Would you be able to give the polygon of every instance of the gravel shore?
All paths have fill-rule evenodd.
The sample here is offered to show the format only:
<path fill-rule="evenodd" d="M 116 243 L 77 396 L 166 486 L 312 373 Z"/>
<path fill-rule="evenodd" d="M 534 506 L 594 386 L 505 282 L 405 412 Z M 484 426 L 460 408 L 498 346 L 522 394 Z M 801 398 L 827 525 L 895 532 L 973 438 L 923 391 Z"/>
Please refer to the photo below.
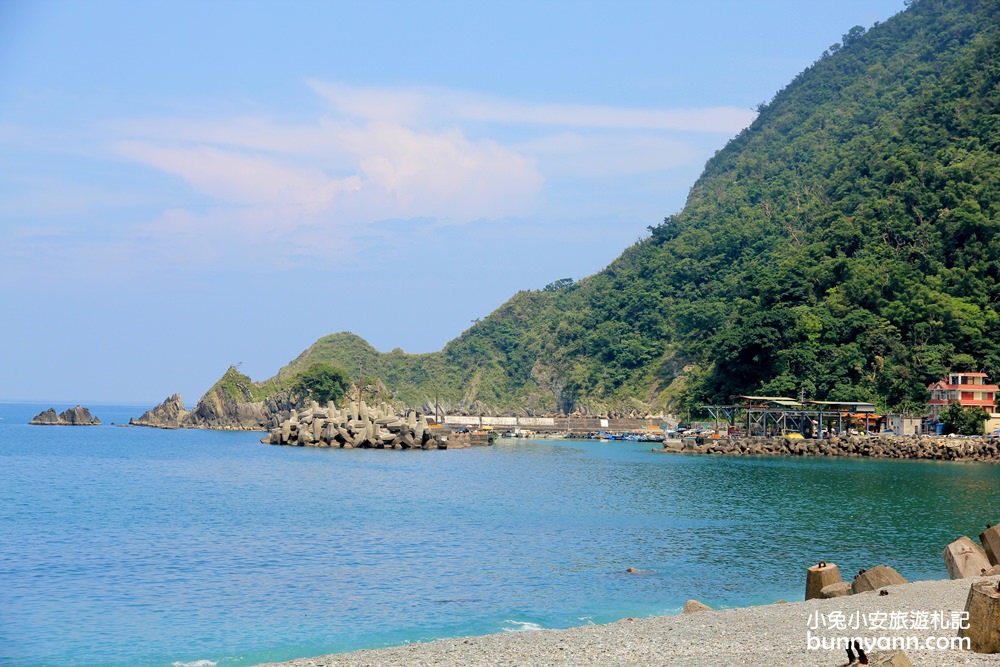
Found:
<path fill-rule="evenodd" d="M 847 665 L 847 654 L 843 648 L 810 648 L 807 633 L 811 633 L 815 647 L 822 638 L 831 646 L 836 637 L 855 636 L 872 641 L 888 642 L 893 637 L 913 637 L 921 646 L 904 650 L 915 666 L 1000 665 L 1000 655 L 982 655 L 956 649 L 930 650 L 924 648 L 924 640 L 956 637 L 957 631 L 933 626 L 937 611 L 950 620 L 950 612 L 963 612 L 971 583 L 982 579 L 968 579 L 951 581 L 925 581 L 886 587 L 887 596 L 872 592 L 826 600 L 815 600 L 642 619 L 625 619 L 608 625 L 593 625 L 563 630 L 526 631 L 445 640 L 274 663 L 266 667 L 399 666 L 599 665 L 742 666 L 746 665 L 821 666 Z M 890 623 L 892 618 L 911 626 L 915 619 L 931 620 L 925 628 L 887 629 L 864 627 L 877 619 Z M 873 664 L 892 653 L 877 645 L 869 654 Z M 836 630 L 834 625 L 841 614 L 848 624 L 861 622 L 859 629 Z"/>

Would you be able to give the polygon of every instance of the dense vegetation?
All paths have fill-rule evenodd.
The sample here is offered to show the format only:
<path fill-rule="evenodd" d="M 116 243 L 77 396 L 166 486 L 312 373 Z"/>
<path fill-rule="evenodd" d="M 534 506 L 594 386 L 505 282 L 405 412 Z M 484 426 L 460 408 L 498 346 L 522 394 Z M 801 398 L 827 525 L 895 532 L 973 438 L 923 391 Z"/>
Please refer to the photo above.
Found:
<path fill-rule="evenodd" d="M 984 425 L 990 417 L 983 408 L 963 408 L 958 402 L 954 402 L 941 412 L 939 419 L 943 427 L 942 433 L 947 434 L 970 435 L 981 435 L 984 431 Z"/>
<path fill-rule="evenodd" d="M 329 364 L 318 362 L 311 365 L 297 374 L 292 384 L 292 388 L 300 400 L 314 400 L 320 405 L 326 405 L 328 401 L 336 401 L 342 398 L 345 394 L 350 382 L 345 372 Z"/>
<path fill-rule="evenodd" d="M 653 411 L 730 400 L 733 395 L 756 393 L 833 400 L 869 400 L 884 408 L 918 409 L 926 400 L 926 385 L 953 370 L 980 370 L 1000 379 L 1000 9 L 993 0 L 922 0 L 870 31 L 857 26 L 761 109 L 756 121 L 710 160 L 682 212 L 667 218 L 602 272 L 575 283 L 565 279 L 538 291 L 520 293 L 435 354 L 378 353 L 354 335 L 338 334 L 320 340 L 279 374 L 279 379 L 318 361 L 354 369 L 359 364 L 400 399 L 418 406 L 438 394 L 451 405 L 528 411 L 627 410 Z"/>

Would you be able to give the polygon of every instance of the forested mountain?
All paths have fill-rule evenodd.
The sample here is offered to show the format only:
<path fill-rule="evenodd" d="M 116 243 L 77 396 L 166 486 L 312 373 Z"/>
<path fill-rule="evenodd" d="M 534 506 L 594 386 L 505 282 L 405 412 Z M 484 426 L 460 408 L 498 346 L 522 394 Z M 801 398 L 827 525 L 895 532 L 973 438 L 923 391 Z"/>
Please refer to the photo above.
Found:
<path fill-rule="evenodd" d="M 881 407 L 914 408 L 926 402 L 925 386 L 950 370 L 982 370 L 1000 379 L 1000 5 L 993 0 L 918 0 L 895 17 L 866 31 L 858 26 L 761 108 L 758 119 L 712 158 L 691 191 L 684 211 L 666 218 L 604 270 L 579 282 L 561 281 L 539 291 L 521 292 L 438 352 L 424 355 L 379 354 L 355 336 L 339 334 L 322 339 L 278 374 L 287 379 L 316 361 L 332 362 L 351 373 L 362 354 L 366 372 L 411 406 L 428 403 L 437 392 L 448 405 L 512 411 L 662 411 L 753 393 L 872 401 Z"/>

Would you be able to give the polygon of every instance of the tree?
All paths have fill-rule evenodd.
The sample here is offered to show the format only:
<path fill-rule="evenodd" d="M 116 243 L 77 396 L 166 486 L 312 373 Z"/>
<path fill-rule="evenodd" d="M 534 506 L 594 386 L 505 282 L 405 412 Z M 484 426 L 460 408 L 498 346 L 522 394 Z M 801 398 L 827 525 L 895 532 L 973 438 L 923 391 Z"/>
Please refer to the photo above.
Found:
<path fill-rule="evenodd" d="M 984 424 L 990 417 L 981 407 L 971 408 L 964 408 L 957 402 L 953 402 L 940 414 L 939 419 L 943 426 L 943 433 L 948 434 L 954 433 L 961 435 L 981 435 L 984 431 Z"/>
<path fill-rule="evenodd" d="M 546 285 L 543 291 L 548 292 L 553 292 L 568 288 L 574 284 L 574 280 L 571 278 L 562 278 Z"/>
<path fill-rule="evenodd" d="M 866 30 L 863 26 L 854 26 L 849 32 L 843 35 L 842 41 L 844 48 L 854 42 L 865 34 Z"/>
<path fill-rule="evenodd" d="M 320 404 L 343 397 L 349 384 L 349 380 L 345 372 L 326 363 L 317 363 L 310 366 L 296 376 L 292 386 L 302 399 L 310 398 Z"/>

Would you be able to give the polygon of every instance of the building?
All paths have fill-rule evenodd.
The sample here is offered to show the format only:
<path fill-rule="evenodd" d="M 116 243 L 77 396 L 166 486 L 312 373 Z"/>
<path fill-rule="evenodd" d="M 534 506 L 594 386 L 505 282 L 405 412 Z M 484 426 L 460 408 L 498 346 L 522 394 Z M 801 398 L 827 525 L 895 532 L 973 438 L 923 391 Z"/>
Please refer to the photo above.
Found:
<path fill-rule="evenodd" d="M 930 399 L 928 403 L 928 412 L 933 422 L 937 421 L 941 412 L 951 404 L 957 402 L 964 408 L 982 407 L 990 416 L 990 420 L 987 424 L 987 429 L 997 428 L 992 423 L 1000 421 L 1000 416 L 996 408 L 996 397 L 1000 389 L 997 384 L 987 384 L 987 374 L 976 372 L 955 372 L 949 374 L 948 379 L 929 384 Z"/>
<path fill-rule="evenodd" d="M 886 428 L 898 436 L 904 436 L 917 435 L 921 433 L 922 421 L 921 417 L 912 417 L 903 415 L 894 414 L 886 416 Z"/>

